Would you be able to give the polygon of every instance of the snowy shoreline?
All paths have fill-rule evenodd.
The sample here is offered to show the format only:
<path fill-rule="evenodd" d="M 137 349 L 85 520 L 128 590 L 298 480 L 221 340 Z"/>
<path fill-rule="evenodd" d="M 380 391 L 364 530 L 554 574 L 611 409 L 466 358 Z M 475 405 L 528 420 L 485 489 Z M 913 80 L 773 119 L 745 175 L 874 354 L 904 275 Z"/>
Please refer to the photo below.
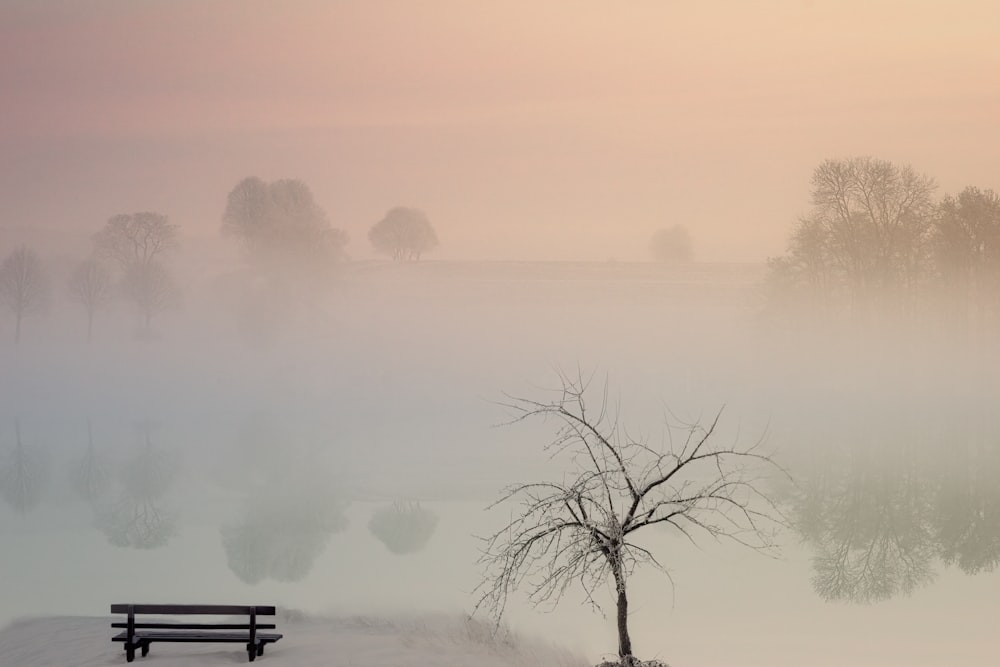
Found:
<path fill-rule="evenodd" d="M 393 667 L 425 665 L 444 667 L 583 667 L 588 661 L 570 651 L 533 638 L 491 636 L 489 623 L 456 615 L 432 614 L 422 615 L 335 617 L 313 617 L 291 612 L 279 612 L 278 631 L 284 634 L 283 639 L 269 648 L 260 660 L 262 664 L 277 667 L 303 667 L 321 665 L 332 667 Z M 12 667 L 44 667 L 60 665 L 91 667 L 125 664 L 125 657 L 120 644 L 112 644 L 111 617 L 52 616 L 18 619 L 0 630 L 0 664 Z M 229 665 L 247 662 L 241 646 L 225 644 L 153 645 L 148 658 L 136 658 L 137 665 L 155 658 L 157 667 L 190 667 L 194 665 Z"/>

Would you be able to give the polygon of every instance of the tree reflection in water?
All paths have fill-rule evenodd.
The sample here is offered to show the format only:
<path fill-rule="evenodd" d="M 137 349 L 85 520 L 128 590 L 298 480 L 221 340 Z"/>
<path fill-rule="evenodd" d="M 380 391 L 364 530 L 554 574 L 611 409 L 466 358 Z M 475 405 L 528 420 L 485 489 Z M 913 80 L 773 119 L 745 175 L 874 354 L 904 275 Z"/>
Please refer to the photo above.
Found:
<path fill-rule="evenodd" d="M 910 592 L 932 581 L 940 565 L 955 565 L 968 574 L 992 571 L 1000 560 L 1000 438 L 985 437 L 979 427 L 951 433 L 945 438 L 927 436 L 935 432 L 928 424 L 907 429 L 905 421 L 895 421 L 894 432 L 869 428 L 867 437 L 844 440 L 855 444 L 824 447 L 811 455 L 811 460 L 794 465 L 798 486 L 790 495 L 793 519 L 798 532 L 813 551 L 813 585 L 818 594 L 828 600 L 875 602 Z"/>
<path fill-rule="evenodd" d="M 297 479 L 293 476 L 288 484 L 271 486 L 265 491 L 248 495 L 238 520 L 221 528 L 220 532 L 229 567 L 241 581 L 254 585 L 268 578 L 283 582 L 300 581 L 306 576 L 334 533 L 344 529 L 348 523 L 344 514 L 346 502 L 337 497 L 327 484 L 321 482 L 307 483 L 304 477 Z"/>
<path fill-rule="evenodd" d="M 46 459 L 39 450 L 28 447 L 23 443 L 19 419 L 15 421 L 15 443 L 13 448 L 3 453 L 0 459 L 0 495 L 14 510 L 23 515 L 35 508 L 41 500 L 46 477 Z"/>
<path fill-rule="evenodd" d="M 220 486 L 243 495 L 242 505 L 236 519 L 220 528 L 220 536 L 230 570 L 243 582 L 253 584 L 269 579 L 284 582 L 299 581 L 306 577 L 333 534 L 347 527 L 345 513 L 348 504 L 340 492 L 333 472 L 343 468 L 330 458 L 333 454 L 327 443 L 315 442 L 312 433 L 303 438 L 265 412 L 257 412 L 247 416 L 230 446 L 214 467 L 213 474 Z"/>
<path fill-rule="evenodd" d="M 373 514 L 368 525 L 369 531 L 384 544 L 391 553 L 402 555 L 418 552 L 426 545 L 436 528 L 438 521 L 437 515 L 415 503 L 394 502 L 391 506 L 378 509 Z"/>
<path fill-rule="evenodd" d="M 127 461 L 120 471 L 118 491 L 111 500 L 100 503 L 95 508 L 97 526 L 114 546 L 148 549 L 165 546 L 176 530 L 176 516 L 164 506 L 163 498 L 176 477 L 178 465 L 175 457 L 152 444 L 149 424 L 141 426 L 143 443 L 133 458 Z"/>
<path fill-rule="evenodd" d="M 95 446 L 91 423 L 88 419 L 87 430 L 88 439 L 86 453 L 74 462 L 71 471 L 71 482 L 74 489 L 79 496 L 93 507 L 104 495 L 107 491 L 110 480 L 110 467 L 106 458 Z"/>
<path fill-rule="evenodd" d="M 941 484 L 937 496 L 934 517 L 942 560 L 947 564 L 955 564 L 968 575 L 991 571 L 1000 564 L 1000 442 L 982 439 L 959 447 L 955 453 L 941 462 Z"/>

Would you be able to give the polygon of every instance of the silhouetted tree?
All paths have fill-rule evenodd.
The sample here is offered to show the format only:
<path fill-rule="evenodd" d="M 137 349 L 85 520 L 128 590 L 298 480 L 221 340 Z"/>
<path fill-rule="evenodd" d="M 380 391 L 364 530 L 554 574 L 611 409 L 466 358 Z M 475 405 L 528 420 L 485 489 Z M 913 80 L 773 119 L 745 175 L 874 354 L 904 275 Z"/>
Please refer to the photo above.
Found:
<path fill-rule="evenodd" d="M 115 262 L 123 271 L 135 265 L 147 265 L 177 247 L 177 226 L 169 222 L 167 216 L 153 212 L 136 212 L 138 213 L 116 215 L 109 219 L 102 230 L 93 236 L 97 255 Z"/>
<path fill-rule="evenodd" d="M 348 238 L 344 231 L 331 227 L 325 211 L 317 204 L 309 187 L 302 180 L 282 179 L 268 183 L 257 177 L 247 177 L 237 184 L 229 194 L 222 220 L 222 233 L 239 240 L 251 261 L 258 267 L 286 271 L 290 269 L 306 269 L 314 271 L 343 258 Z"/>
<path fill-rule="evenodd" d="M 15 420 L 15 445 L 0 464 L 0 494 L 9 505 L 19 513 L 24 514 L 36 507 L 40 501 L 45 475 L 45 467 L 44 462 L 38 451 L 26 447 L 22 441 L 20 425 L 19 421 Z"/>
<path fill-rule="evenodd" d="M 94 316 L 97 311 L 105 307 L 110 303 L 112 296 L 112 277 L 109 271 L 95 259 L 89 259 L 80 263 L 72 275 L 69 284 L 69 296 L 84 307 L 87 317 L 87 341 L 91 342 Z"/>
<path fill-rule="evenodd" d="M 987 311 L 998 306 L 997 296 L 1000 292 L 1000 196 L 991 190 L 968 187 L 956 196 L 946 196 L 939 205 L 933 226 L 932 247 L 936 267 L 948 287 L 946 296 L 953 309 L 953 315 L 966 323 L 971 315 L 981 322 L 985 319 Z"/>
<path fill-rule="evenodd" d="M 178 289 L 169 273 L 163 265 L 157 262 L 147 262 L 145 263 L 135 263 L 128 266 L 123 277 L 123 287 L 127 296 L 136 306 L 141 319 L 141 324 L 139 332 L 140 337 L 149 337 L 151 333 L 151 322 L 154 315 L 174 304 L 179 297 Z"/>
<path fill-rule="evenodd" d="M 677 224 L 671 227 L 658 230 L 652 236 L 649 249 L 652 257 L 655 261 L 669 263 L 680 263 L 692 261 L 694 254 L 692 240 L 689 232 L 685 226 Z"/>
<path fill-rule="evenodd" d="M 627 582 L 636 566 L 647 562 L 666 572 L 652 553 L 634 540 L 638 532 L 657 526 L 671 526 L 693 541 L 700 534 L 714 539 L 727 538 L 764 553 L 773 552 L 781 514 L 763 490 L 763 476 L 755 464 L 781 471 L 761 450 L 759 441 L 749 446 L 720 446 L 713 439 L 718 417 L 706 428 L 696 424 L 682 427 L 683 436 L 662 450 L 628 436 L 619 424 L 617 411 L 608 401 L 607 384 L 594 407 L 587 399 L 588 380 L 560 376 L 561 384 L 551 401 L 511 398 L 514 422 L 535 418 L 555 421 L 561 425 L 549 446 L 553 457 L 566 456 L 570 467 L 560 482 L 539 482 L 510 486 L 498 502 L 520 501 L 512 521 L 486 539 L 481 563 L 485 571 L 476 608 L 487 607 L 500 619 L 511 591 L 528 583 L 528 597 L 533 603 L 556 602 L 573 583 L 578 582 L 591 605 L 596 587 L 609 579 L 615 583 L 620 661 L 625 667 L 636 664 L 628 628 L 629 616 Z"/>
<path fill-rule="evenodd" d="M 918 173 L 910 166 L 900 166 L 870 157 L 856 157 L 844 160 L 826 160 L 817 167 L 812 176 L 812 212 L 800 220 L 790 240 L 788 255 L 783 260 L 771 263 L 771 269 L 785 272 L 785 277 L 794 277 L 817 290 L 825 290 L 831 294 L 841 291 L 847 296 L 850 310 L 857 316 L 867 319 L 875 296 L 890 295 L 903 313 L 912 312 L 918 288 L 929 270 L 928 237 L 934 209 L 931 196 L 936 186 L 931 178 Z"/>
<path fill-rule="evenodd" d="M 410 261 L 419 260 L 424 252 L 430 251 L 438 245 L 438 238 L 425 213 L 419 209 L 400 207 L 396 207 L 389 210 L 383 219 L 376 223 L 369 231 L 369 239 L 377 252 L 389 255 L 394 261 Z"/>
<path fill-rule="evenodd" d="M 36 254 L 22 245 L 6 257 L 0 266 L 0 302 L 13 313 L 15 320 L 15 343 L 20 341 L 22 319 L 28 314 L 39 311 L 46 305 L 48 297 L 48 282 L 42 267 L 42 263 Z"/>
<path fill-rule="evenodd" d="M 405 554 L 417 552 L 424 547 L 432 535 L 437 525 L 438 519 L 437 515 L 415 503 L 395 502 L 390 507 L 380 508 L 374 512 L 368 524 L 369 531 L 386 546 L 392 554 Z"/>
<path fill-rule="evenodd" d="M 931 196 L 936 186 L 932 178 L 919 174 L 910 165 L 900 166 L 870 157 L 858 157 L 845 160 L 826 160 L 816 170 L 811 181 L 815 220 L 827 230 L 829 249 L 844 271 L 853 290 L 865 290 L 877 287 L 913 287 L 923 267 L 921 247 L 931 221 L 932 207 Z"/>

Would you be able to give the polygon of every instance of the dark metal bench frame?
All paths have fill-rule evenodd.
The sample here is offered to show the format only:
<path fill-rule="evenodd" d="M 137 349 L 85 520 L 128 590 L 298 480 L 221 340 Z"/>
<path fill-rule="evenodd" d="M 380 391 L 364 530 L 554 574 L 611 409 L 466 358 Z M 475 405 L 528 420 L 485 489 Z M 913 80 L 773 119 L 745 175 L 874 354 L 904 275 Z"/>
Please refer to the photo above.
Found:
<path fill-rule="evenodd" d="M 188 605 L 160 604 L 111 604 L 111 613 L 127 614 L 127 622 L 112 622 L 111 628 L 124 628 L 124 632 L 112 637 L 112 641 L 123 641 L 127 662 L 133 662 L 137 648 L 143 657 L 147 655 L 151 642 L 245 643 L 249 661 L 253 662 L 257 656 L 263 655 L 265 644 L 278 641 L 283 635 L 275 633 L 261 633 L 257 631 L 275 629 L 275 624 L 260 624 L 255 620 L 258 615 L 275 616 L 275 606 Z M 162 621 L 136 623 L 135 618 L 136 614 L 179 615 L 245 615 L 249 617 L 248 623 L 193 623 Z"/>

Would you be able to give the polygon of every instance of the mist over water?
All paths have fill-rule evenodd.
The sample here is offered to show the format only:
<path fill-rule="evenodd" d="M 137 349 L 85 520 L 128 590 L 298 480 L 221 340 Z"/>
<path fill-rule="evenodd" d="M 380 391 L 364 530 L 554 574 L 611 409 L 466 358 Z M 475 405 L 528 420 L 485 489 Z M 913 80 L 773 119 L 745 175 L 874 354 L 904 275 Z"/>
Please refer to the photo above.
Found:
<path fill-rule="evenodd" d="M 73 309 L 52 310 L 19 345 L 4 344 L 2 389 L 5 490 L 0 519 L 5 537 L 3 617 L 56 613 L 101 614 L 111 599 L 175 600 L 233 599 L 342 613 L 471 609 L 479 536 L 502 524 L 507 511 L 482 512 L 507 483 L 560 478 L 562 462 L 541 451 L 552 435 L 546 423 L 493 427 L 506 420 L 503 392 L 530 397 L 553 386 L 555 367 L 605 372 L 629 430 L 657 444 L 667 421 L 709 419 L 722 409 L 719 438 L 746 441 L 763 437 L 798 485 L 776 489 L 793 522 L 780 561 L 707 539 L 697 548 L 667 529 L 651 537 L 675 580 L 641 570 L 632 583 L 636 645 L 666 652 L 681 665 L 739 659 L 744 664 L 786 664 L 885 664 L 913 656 L 961 657 L 962 664 L 989 664 L 988 619 L 997 617 L 997 510 L 997 357 L 991 349 L 917 331 L 878 335 L 819 332 L 789 334 L 759 317 L 761 266 L 701 265 L 425 262 L 345 265 L 322 300 L 284 305 L 272 321 L 264 310 L 255 331 L 224 289 L 190 293 L 182 308 L 163 315 L 156 340 L 134 339 L 129 311 L 108 313 L 91 345 L 83 342 Z M 509 609 L 512 622 L 597 655 L 614 646 L 611 623 L 580 605 L 572 593 L 553 613 L 539 615 L 520 599 Z M 28 472 L 22 488 L 9 483 L 15 455 L 23 457 Z M 829 559 L 843 552 L 853 569 L 837 581 Z M 418 509 L 427 518 L 393 523 L 393 516 Z M 880 564 L 860 573 L 858 564 L 874 553 Z M 408 536 L 403 528 L 423 521 L 423 534 Z M 727 643 L 710 641 L 717 628 L 726 628 Z M 925 628 L 934 644 L 917 639 L 912 628 Z"/>

